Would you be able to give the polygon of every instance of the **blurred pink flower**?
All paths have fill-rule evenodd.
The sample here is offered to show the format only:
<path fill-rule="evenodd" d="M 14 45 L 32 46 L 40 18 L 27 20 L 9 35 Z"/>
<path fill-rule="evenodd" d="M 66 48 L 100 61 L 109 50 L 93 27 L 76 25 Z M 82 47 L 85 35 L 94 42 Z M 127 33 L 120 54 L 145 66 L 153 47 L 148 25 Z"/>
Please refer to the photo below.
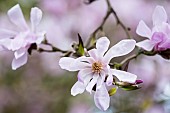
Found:
<path fill-rule="evenodd" d="M 99 26 L 102 21 L 104 16 L 105 16 L 107 7 L 106 4 L 105 0 L 101 0 L 88 5 L 83 3 L 83 0 L 43 0 L 42 5 L 47 12 L 49 15 L 50 13 L 50 18 L 53 18 L 57 24 L 57 26 L 54 25 L 50 26 L 46 26 L 52 31 L 55 29 L 51 29 L 56 27 L 56 29 L 60 28 L 63 33 L 62 35 L 66 37 L 70 40 L 71 39 L 75 41 L 76 38 L 77 40 L 77 35 L 78 33 L 81 34 L 83 41 L 87 41 L 87 40 L 93 31 Z M 62 39 L 64 37 L 60 37 L 56 36 L 57 38 L 61 38 Z M 48 33 L 47 35 L 50 35 L 51 31 L 50 33 L 46 32 Z M 48 38 L 50 36 L 46 37 Z"/>
<path fill-rule="evenodd" d="M 41 42 L 44 38 L 45 32 L 43 31 L 44 32 L 37 31 L 37 27 L 39 24 L 41 20 L 42 16 L 42 11 L 38 8 L 36 7 L 31 9 L 30 19 L 31 23 L 31 27 L 30 29 L 26 22 L 20 7 L 19 4 L 17 4 L 8 11 L 8 15 L 11 22 L 16 26 L 17 26 L 16 30 L 2 29 L 0 29 L 0 45 L 3 49 L 4 50 L 8 50 L 14 52 L 14 58 L 12 62 L 12 69 L 14 70 L 18 68 L 26 63 L 28 58 L 28 54 L 27 51 L 31 45 L 32 43 L 40 44 Z"/>
<path fill-rule="evenodd" d="M 139 79 L 141 79 L 145 82 L 144 83 L 143 85 L 147 88 L 150 86 L 154 85 L 156 86 L 158 90 L 162 90 L 163 87 L 165 87 L 165 85 L 170 79 L 169 73 L 170 73 L 169 69 L 170 63 L 170 61 L 162 58 L 161 56 L 157 55 L 150 57 L 152 56 L 147 56 L 141 55 L 143 56 L 140 56 L 136 59 L 131 61 L 128 68 L 128 71 L 135 74 L 138 74 Z"/>
<path fill-rule="evenodd" d="M 152 30 L 146 25 L 144 21 L 141 20 L 139 23 L 139 25 L 137 27 L 136 33 L 141 36 L 149 38 L 150 39 L 147 39 L 143 41 L 137 43 L 137 46 L 141 47 L 146 50 L 149 51 L 150 51 L 154 48 L 157 51 L 165 50 L 169 48 L 170 48 L 170 36 L 169 38 L 170 34 L 170 26 L 167 22 L 167 15 L 165 9 L 161 6 L 157 6 L 154 11 L 152 16 L 153 26 Z"/>
<path fill-rule="evenodd" d="M 138 75 L 139 79 L 142 79 L 144 82 L 144 86 L 148 87 L 148 86 L 153 84 L 154 82 L 155 84 L 156 75 L 157 73 L 160 69 L 161 68 L 157 69 L 157 72 L 155 72 L 155 70 L 156 66 L 155 61 L 152 57 L 144 56 L 139 56 L 137 59 L 133 60 L 129 63 L 128 71 L 130 72 Z"/>
<path fill-rule="evenodd" d="M 71 71 L 76 71 L 80 70 L 78 74 L 78 80 L 73 86 L 71 90 L 71 94 L 74 96 L 82 93 L 86 90 L 91 93 L 94 86 L 96 83 L 96 91 L 94 96 L 94 100 L 97 107 L 102 110 L 107 110 L 108 106 L 109 108 L 110 98 L 108 92 L 104 83 L 104 81 L 106 77 L 107 74 L 108 76 L 106 82 L 108 86 L 112 85 L 113 79 L 113 75 L 115 76 L 121 81 L 133 83 L 136 81 L 137 76 L 133 74 L 126 72 L 110 68 L 109 63 L 112 58 L 125 55 L 129 53 L 135 48 L 135 44 L 136 44 L 135 40 L 130 39 L 128 40 L 123 40 L 118 43 L 114 46 L 112 47 L 108 50 L 110 42 L 107 37 L 103 37 L 99 39 L 98 39 L 96 43 L 96 49 L 93 49 L 89 51 L 88 52 L 90 56 L 88 57 L 83 56 L 76 59 L 67 57 L 64 57 L 60 59 L 59 64 L 62 69 L 65 69 Z"/>

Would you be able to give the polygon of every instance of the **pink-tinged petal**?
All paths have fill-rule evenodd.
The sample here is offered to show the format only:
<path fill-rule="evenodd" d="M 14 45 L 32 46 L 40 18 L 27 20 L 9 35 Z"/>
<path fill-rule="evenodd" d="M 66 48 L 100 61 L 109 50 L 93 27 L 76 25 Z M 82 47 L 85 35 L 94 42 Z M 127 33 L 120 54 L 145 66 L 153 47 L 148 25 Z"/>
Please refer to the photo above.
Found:
<path fill-rule="evenodd" d="M 168 36 L 161 32 L 155 32 L 152 37 L 151 40 L 152 43 L 157 44 L 162 43 L 160 42 L 165 42 L 166 40 L 167 38 L 168 40 Z"/>
<path fill-rule="evenodd" d="M 137 27 L 136 32 L 137 34 L 143 37 L 151 38 L 152 33 L 150 29 L 145 23 L 144 21 L 140 21 Z"/>
<path fill-rule="evenodd" d="M 136 43 L 136 46 L 143 48 L 144 50 L 151 51 L 153 49 L 154 45 L 154 43 L 153 43 L 149 40 L 146 40 Z"/>
<path fill-rule="evenodd" d="M 97 85 L 96 89 L 100 89 L 102 86 L 102 85 L 104 82 L 106 75 L 104 72 L 101 72 L 97 81 Z"/>
<path fill-rule="evenodd" d="M 23 56 L 27 51 L 27 49 L 26 48 L 22 48 L 14 52 L 15 59 L 17 59 Z"/>
<path fill-rule="evenodd" d="M 83 56 L 76 59 L 82 62 L 86 62 L 90 64 L 94 63 L 96 61 L 92 58 L 94 57 L 87 57 Z"/>
<path fill-rule="evenodd" d="M 18 50 L 19 49 L 23 46 L 24 42 L 25 35 L 20 33 L 20 34 L 15 37 L 12 41 L 11 44 L 13 52 L 14 50 Z"/>
<path fill-rule="evenodd" d="M 88 85 L 87 84 L 86 90 L 90 93 L 91 93 L 94 86 L 97 82 L 99 75 L 100 74 L 94 74 L 92 79 Z"/>
<path fill-rule="evenodd" d="M 20 67 L 27 63 L 28 57 L 26 52 L 24 55 L 17 59 L 14 58 L 12 62 L 12 69 L 15 70 Z"/>
<path fill-rule="evenodd" d="M 135 82 L 137 78 L 137 76 L 131 73 L 119 70 L 113 69 L 111 69 L 111 73 L 119 79 L 119 80 L 124 82 L 135 83 Z"/>
<path fill-rule="evenodd" d="M 78 80 L 82 82 L 83 82 L 86 76 L 92 73 L 92 69 L 90 68 L 85 68 L 87 69 L 83 69 L 78 72 Z"/>
<path fill-rule="evenodd" d="M 108 73 L 108 76 L 106 82 L 107 86 L 111 86 L 113 82 L 113 75 L 110 73 Z"/>
<path fill-rule="evenodd" d="M 24 17 L 21 9 L 19 4 L 16 5 L 9 10 L 8 13 L 9 18 L 11 21 L 13 23 L 21 29 L 24 30 L 25 30 L 29 27 L 27 25 Z"/>
<path fill-rule="evenodd" d="M 95 59 L 96 61 L 98 58 L 98 56 L 97 49 L 92 49 L 88 51 L 88 52 L 90 56 L 91 57 Z"/>
<path fill-rule="evenodd" d="M 110 43 L 109 39 L 106 37 L 102 37 L 98 39 L 96 43 L 96 47 L 98 52 L 102 57 L 107 50 L 108 50 Z"/>
<path fill-rule="evenodd" d="M 17 33 L 13 31 L 5 29 L 0 29 L 0 39 L 10 38 L 14 38 Z"/>
<path fill-rule="evenodd" d="M 109 51 L 105 54 L 104 59 L 104 61 L 107 65 L 113 57 L 116 57 L 125 55 L 131 52 L 135 47 L 136 41 L 132 39 L 126 39 L 124 40 L 123 40 L 119 42 L 108 50 Z"/>
<path fill-rule="evenodd" d="M 81 82 L 77 81 L 73 86 L 71 89 L 71 95 L 76 96 L 77 94 L 81 94 L 85 91 L 85 87 L 87 87 Z"/>
<path fill-rule="evenodd" d="M 76 68 L 72 67 L 72 64 L 73 66 L 76 61 L 76 59 L 68 57 L 64 57 L 60 59 L 59 62 L 60 67 L 63 69 L 71 71 L 78 71 L 79 69 L 78 67 L 74 67 Z"/>
<path fill-rule="evenodd" d="M 170 49 L 170 39 L 168 39 L 164 42 L 159 44 L 158 46 L 158 50 L 163 50 Z"/>
<path fill-rule="evenodd" d="M 105 110 L 103 111 L 107 110 L 110 104 L 110 98 L 107 90 L 105 86 L 105 84 L 103 84 L 101 88 L 96 90 L 94 97 L 94 101 L 96 106 L 101 110 Z"/>
<path fill-rule="evenodd" d="M 79 61 L 79 59 L 76 59 L 68 57 L 64 57 L 60 59 L 59 64 L 61 68 L 69 71 L 76 71 L 90 67 L 91 65 L 87 63 Z"/>
<path fill-rule="evenodd" d="M 9 38 L 5 39 L 1 39 L 0 42 L 1 47 L 4 48 L 5 51 L 7 48 L 7 50 L 11 50 L 12 47 L 11 46 L 12 39 L 7 39 Z"/>
<path fill-rule="evenodd" d="M 86 85 L 86 87 L 89 83 L 91 79 L 92 81 L 93 76 L 93 73 L 88 74 L 86 77 L 85 77 L 83 81 L 84 85 Z"/>
<path fill-rule="evenodd" d="M 165 10 L 162 6 L 156 6 L 155 10 L 154 11 L 152 16 L 153 24 L 155 25 L 159 25 L 163 23 L 163 22 L 167 22 L 167 14 Z"/>
<path fill-rule="evenodd" d="M 31 9 L 31 13 L 30 16 L 31 14 L 30 18 L 32 26 L 32 30 L 35 31 L 36 31 L 36 28 L 39 24 L 42 18 L 42 12 L 39 8 L 35 7 Z"/>
<path fill-rule="evenodd" d="M 37 40 L 34 42 L 39 45 L 39 43 L 40 45 L 43 40 L 44 40 L 46 32 L 44 31 L 42 32 L 40 32 L 36 34 Z"/>

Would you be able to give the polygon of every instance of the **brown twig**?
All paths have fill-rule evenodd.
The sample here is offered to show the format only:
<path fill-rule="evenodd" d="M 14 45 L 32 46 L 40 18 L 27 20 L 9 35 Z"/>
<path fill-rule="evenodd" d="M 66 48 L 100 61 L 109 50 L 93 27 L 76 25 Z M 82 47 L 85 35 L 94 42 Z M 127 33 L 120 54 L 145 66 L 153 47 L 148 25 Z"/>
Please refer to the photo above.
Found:
<path fill-rule="evenodd" d="M 106 21 L 111 14 L 113 14 L 115 18 L 118 25 L 120 25 L 125 32 L 128 38 L 131 39 L 131 37 L 129 31 L 130 28 L 126 27 L 123 23 L 119 18 L 116 12 L 111 5 L 110 1 L 108 0 L 106 0 L 106 1 L 108 8 L 107 12 L 103 20 L 99 26 L 97 28 L 91 35 L 88 41 L 87 42 L 86 47 L 93 46 L 95 43 L 94 39 L 95 41 L 96 39 L 96 34 L 99 33 L 97 32 L 101 30 L 102 32 L 103 28 L 103 27 L 106 22 Z"/>
<path fill-rule="evenodd" d="M 130 28 L 126 27 L 123 23 L 119 18 L 116 12 L 111 5 L 110 1 L 108 0 L 106 0 L 108 8 L 108 9 L 114 16 L 116 20 L 118 25 L 120 25 L 125 32 L 128 38 L 131 39 L 131 37 L 129 33 Z"/>
<path fill-rule="evenodd" d="M 148 56 L 153 56 L 157 54 L 157 52 L 155 51 L 146 51 L 142 49 L 139 49 L 137 54 L 132 55 L 123 60 L 120 64 L 120 66 L 121 66 L 130 61 L 138 57 L 138 56 L 142 54 Z"/>
<path fill-rule="evenodd" d="M 70 51 L 65 51 L 58 48 L 54 46 L 50 43 L 49 44 L 46 38 L 42 43 L 42 44 L 47 45 L 51 47 L 51 50 L 48 50 L 41 48 L 36 49 L 39 51 L 37 52 L 55 52 L 68 53 Z"/>

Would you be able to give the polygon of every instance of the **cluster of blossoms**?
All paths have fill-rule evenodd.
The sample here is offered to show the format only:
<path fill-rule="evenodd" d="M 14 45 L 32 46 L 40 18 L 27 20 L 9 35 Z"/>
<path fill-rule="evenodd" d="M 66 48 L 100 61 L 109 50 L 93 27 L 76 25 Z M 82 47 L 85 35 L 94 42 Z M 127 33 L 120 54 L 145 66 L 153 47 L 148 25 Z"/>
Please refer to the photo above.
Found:
<path fill-rule="evenodd" d="M 150 51 L 154 49 L 156 51 L 163 51 L 169 49 L 170 49 L 170 25 L 168 24 L 168 20 L 167 15 L 165 9 L 161 6 L 157 6 L 154 11 L 152 16 L 153 26 L 151 30 L 147 25 L 146 25 L 144 21 L 141 20 L 139 23 L 139 25 L 137 27 L 136 33 L 141 36 L 144 37 L 150 38 L 148 39 L 147 39 L 143 41 L 137 43 L 137 47 L 138 46 L 148 51 Z"/>
<path fill-rule="evenodd" d="M 140 21 L 137 27 L 136 33 L 141 36 L 149 38 L 141 42 L 136 43 L 136 41 L 132 39 L 126 39 L 122 40 L 108 50 L 110 43 L 109 39 L 107 37 L 103 37 L 99 38 L 96 42 L 96 48 L 91 49 L 82 56 L 77 58 L 67 57 L 62 57 L 59 62 L 60 68 L 70 71 L 78 71 L 78 80 L 73 86 L 71 90 L 71 95 L 75 96 L 84 92 L 85 90 L 91 94 L 94 90 L 94 101 L 97 107 L 102 110 L 107 110 L 109 106 L 110 102 L 110 97 L 111 95 L 108 90 L 111 86 L 116 89 L 120 86 L 137 86 L 135 85 L 142 82 L 137 80 L 137 76 L 131 73 L 121 70 L 116 69 L 116 67 L 111 68 L 110 64 L 111 59 L 115 57 L 123 56 L 128 54 L 134 50 L 136 46 L 140 47 L 149 52 L 152 50 L 157 52 L 164 51 L 170 48 L 170 37 L 169 39 L 170 31 L 170 26 L 167 22 L 167 15 L 163 7 L 157 6 L 153 14 L 153 27 L 151 31 L 144 22 L 145 21 Z M 28 58 L 28 52 L 33 44 L 40 45 L 44 39 L 45 31 L 38 31 L 37 28 L 42 18 L 42 11 L 38 8 L 32 8 L 30 13 L 31 29 L 27 24 L 22 12 L 20 6 L 17 4 L 8 11 L 8 15 L 10 20 L 17 28 L 14 30 L 4 29 L 0 29 L 0 44 L 1 50 L 5 50 L 14 52 L 14 58 L 12 62 L 12 69 L 16 69 L 20 67 L 26 63 Z"/>
<path fill-rule="evenodd" d="M 39 8 L 35 7 L 31 9 L 30 18 L 31 24 L 31 28 L 28 26 L 21 10 L 20 6 L 17 4 L 8 11 L 8 16 L 10 20 L 16 27 L 16 29 L 14 30 L 4 29 L 0 29 L 0 44 L 1 50 L 6 50 L 14 52 L 14 58 L 12 62 L 12 69 L 14 69 L 14 70 L 27 63 L 28 55 L 28 50 L 31 46 L 33 44 L 40 44 L 44 39 L 45 32 L 43 31 L 38 31 L 37 28 L 42 18 L 42 12 Z"/>

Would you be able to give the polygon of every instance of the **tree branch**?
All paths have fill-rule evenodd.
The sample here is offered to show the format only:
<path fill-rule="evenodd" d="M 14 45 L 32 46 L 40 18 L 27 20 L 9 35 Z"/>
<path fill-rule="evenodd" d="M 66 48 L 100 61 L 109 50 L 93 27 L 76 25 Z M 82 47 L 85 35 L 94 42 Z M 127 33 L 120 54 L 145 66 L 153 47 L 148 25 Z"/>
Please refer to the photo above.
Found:
<path fill-rule="evenodd" d="M 128 38 L 131 39 L 131 37 L 129 33 L 130 28 L 126 27 L 123 23 L 119 18 L 116 12 L 111 5 L 110 1 L 108 0 L 106 0 L 108 8 L 109 11 L 110 9 L 110 11 L 114 16 L 117 22 L 117 24 L 119 24 L 125 32 Z"/>
<path fill-rule="evenodd" d="M 120 25 L 125 32 L 128 38 L 131 39 L 130 33 L 129 32 L 130 28 L 126 27 L 123 23 L 119 18 L 115 10 L 113 9 L 109 0 L 106 0 L 107 6 L 108 7 L 107 12 L 103 20 L 99 26 L 97 28 L 91 35 L 88 41 L 87 42 L 86 47 L 91 46 L 93 46 L 95 44 L 96 38 L 96 34 L 99 33 L 97 32 L 101 30 L 102 32 L 103 28 L 103 27 L 106 22 L 106 21 L 111 14 L 113 14 L 115 18 L 118 25 Z"/>
<path fill-rule="evenodd" d="M 47 50 L 42 48 L 38 48 L 38 52 L 55 52 L 68 53 L 70 51 L 65 51 L 58 48 L 54 46 L 50 43 L 49 44 L 46 38 L 42 43 L 42 44 L 47 45 L 51 47 L 51 50 Z"/>

